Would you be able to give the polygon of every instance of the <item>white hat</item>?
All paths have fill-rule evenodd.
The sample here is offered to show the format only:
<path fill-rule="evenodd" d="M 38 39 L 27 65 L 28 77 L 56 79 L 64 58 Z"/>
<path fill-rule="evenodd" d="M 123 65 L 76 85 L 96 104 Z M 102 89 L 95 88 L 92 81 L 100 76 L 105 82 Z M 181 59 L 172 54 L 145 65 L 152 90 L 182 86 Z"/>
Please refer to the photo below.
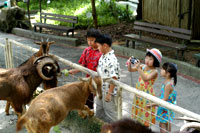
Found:
<path fill-rule="evenodd" d="M 156 58 L 160 64 L 161 62 L 162 56 L 161 52 L 157 49 L 155 48 L 151 48 L 153 49 L 148 50 L 150 49 L 147 49 L 147 52 L 150 52 L 155 58 L 156 56 Z"/>

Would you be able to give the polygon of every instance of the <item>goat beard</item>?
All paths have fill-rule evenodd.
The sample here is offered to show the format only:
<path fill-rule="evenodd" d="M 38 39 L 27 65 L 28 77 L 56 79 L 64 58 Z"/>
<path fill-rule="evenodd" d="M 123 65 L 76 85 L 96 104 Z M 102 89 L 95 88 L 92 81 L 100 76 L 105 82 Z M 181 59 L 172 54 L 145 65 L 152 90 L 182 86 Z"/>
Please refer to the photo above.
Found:
<path fill-rule="evenodd" d="M 55 75 L 53 79 L 48 81 L 44 80 L 43 82 L 43 86 L 44 90 L 46 90 L 52 88 L 57 87 L 57 85 L 58 81 L 56 76 Z"/>

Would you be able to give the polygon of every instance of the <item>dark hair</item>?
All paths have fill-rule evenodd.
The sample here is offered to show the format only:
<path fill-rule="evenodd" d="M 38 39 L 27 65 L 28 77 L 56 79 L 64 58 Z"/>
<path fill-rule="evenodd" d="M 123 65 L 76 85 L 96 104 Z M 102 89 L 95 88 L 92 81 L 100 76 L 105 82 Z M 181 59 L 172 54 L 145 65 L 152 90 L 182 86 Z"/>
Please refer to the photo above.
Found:
<path fill-rule="evenodd" d="M 101 129 L 101 133 L 107 133 L 109 131 L 112 133 L 153 133 L 153 131 L 149 128 L 145 126 L 139 122 L 129 118 L 124 118 L 120 120 L 118 120 L 109 124 L 107 124 L 103 125 Z"/>
<path fill-rule="evenodd" d="M 106 34 L 100 34 L 98 38 L 97 37 L 95 42 L 98 43 L 100 43 L 102 45 L 105 43 L 110 46 L 109 47 L 113 46 L 112 45 L 112 39 L 110 35 Z"/>
<path fill-rule="evenodd" d="M 177 65 L 172 63 L 167 62 L 163 64 L 162 67 L 165 71 L 170 73 L 170 77 L 174 79 L 174 85 L 176 85 L 177 81 Z"/>
<path fill-rule="evenodd" d="M 156 67 L 160 67 L 160 64 L 158 60 L 152 53 L 148 52 L 147 52 L 145 57 L 148 56 L 155 58 L 154 59 L 153 66 Z"/>
<path fill-rule="evenodd" d="M 92 28 L 88 30 L 86 36 L 86 38 L 91 37 L 97 38 L 100 34 L 100 31 L 97 29 Z"/>

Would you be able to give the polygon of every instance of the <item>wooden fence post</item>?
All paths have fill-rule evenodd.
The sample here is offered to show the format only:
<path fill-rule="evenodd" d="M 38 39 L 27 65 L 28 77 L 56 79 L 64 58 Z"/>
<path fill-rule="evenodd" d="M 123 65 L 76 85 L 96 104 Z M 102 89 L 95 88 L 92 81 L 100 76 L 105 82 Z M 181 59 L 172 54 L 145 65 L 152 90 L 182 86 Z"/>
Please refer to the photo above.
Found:
<path fill-rule="evenodd" d="M 118 116 L 118 119 L 121 119 L 122 117 L 122 88 L 120 87 L 117 94 L 117 99 L 118 101 L 117 104 L 118 102 L 117 106 L 117 110 L 118 114 L 117 112 Z"/>

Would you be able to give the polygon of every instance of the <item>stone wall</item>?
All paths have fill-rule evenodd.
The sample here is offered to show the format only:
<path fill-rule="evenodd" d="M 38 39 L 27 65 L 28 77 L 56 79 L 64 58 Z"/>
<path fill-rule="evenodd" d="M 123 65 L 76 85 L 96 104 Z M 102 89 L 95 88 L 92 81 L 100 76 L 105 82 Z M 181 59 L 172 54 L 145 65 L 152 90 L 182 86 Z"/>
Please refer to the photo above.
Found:
<path fill-rule="evenodd" d="M 3 8 L 0 10 L 0 30 L 4 32 L 11 32 L 13 28 L 17 27 L 20 28 L 26 29 L 30 29 L 31 27 L 30 21 L 26 18 L 25 14 L 25 10 L 23 10 L 23 9 L 16 6 L 15 7 Z"/>

